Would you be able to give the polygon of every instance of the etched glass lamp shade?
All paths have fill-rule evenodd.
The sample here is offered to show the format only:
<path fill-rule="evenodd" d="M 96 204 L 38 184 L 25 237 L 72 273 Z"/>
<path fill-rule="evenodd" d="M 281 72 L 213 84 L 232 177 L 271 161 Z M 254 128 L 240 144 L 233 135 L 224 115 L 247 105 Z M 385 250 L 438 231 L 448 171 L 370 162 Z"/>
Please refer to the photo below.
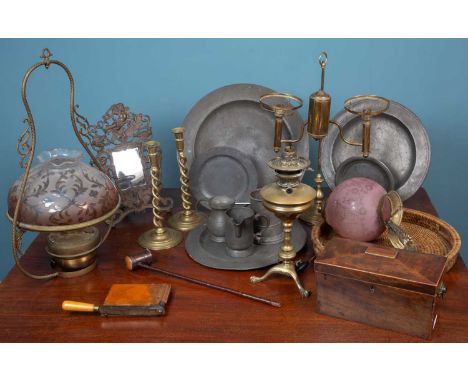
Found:
<path fill-rule="evenodd" d="M 47 239 L 46 250 L 51 257 L 53 267 L 57 269 L 62 277 L 70 277 L 82 275 L 94 269 L 96 262 L 95 250 L 101 245 L 109 232 L 102 236 L 100 230 L 94 226 L 113 217 L 120 204 L 119 192 L 109 177 L 99 170 L 91 166 L 81 162 L 82 154 L 80 150 L 54 149 L 41 153 L 38 157 L 39 163 L 30 170 L 24 188 L 23 196 L 20 201 L 21 189 L 25 174 L 12 185 L 8 194 L 8 216 L 12 221 L 15 211 L 18 207 L 18 227 L 23 230 L 50 233 Z"/>
<path fill-rule="evenodd" d="M 58 149 L 42 152 L 38 157 L 40 163 L 31 169 L 20 206 L 19 217 L 19 224 L 24 228 L 35 231 L 53 231 L 68 230 L 93 225 L 111 216 L 119 202 L 119 195 L 117 189 L 109 177 L 97 169 L 81 162 L 82 153 L 76 150 Z M 10 187 L 8 198 L 8 215 L 12 217 L 18 201 L 19 189 L 24 175 Z"/>

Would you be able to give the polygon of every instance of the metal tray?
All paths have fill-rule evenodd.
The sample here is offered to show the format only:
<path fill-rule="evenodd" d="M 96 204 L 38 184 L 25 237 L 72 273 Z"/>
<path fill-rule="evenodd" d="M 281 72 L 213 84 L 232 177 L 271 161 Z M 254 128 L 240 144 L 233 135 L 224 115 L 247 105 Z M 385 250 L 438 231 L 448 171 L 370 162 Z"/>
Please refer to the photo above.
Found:
<path fill-rule="evenodd" d="M 430 162 L 431 147 L 427 133 L 422 123 L 416 115 L 408 109 L 395 101 L 391 101 L 388 110 L 380 115 L 372 118 L 370 157 L 379 160 L 388 167 L 392 174 L 395 184 L 395 189 L 400 195 L 402 200 L 406 200 L 418 190 L 426 177 Z M 339 138 L 339 132 L 337 128 L 330 126 L 329 133 L 322 143 L 322 157 L 321 162 L 323 175 L 330 188 L 335 188 L 335 178 L 338 167 L 349 158 L 361 155 L 361 148 L 348 145 Z M 342 110 L 335 116 L 334 120 L 344 127 L 344 132 L 347 138 L 357 142 L 361 141 L 362 127 L 361 118 Z"/>
<path fill-rule="evenodd" d="M 228 254 L 225 243 L 217 243 L 209 239 L 205 224 L 201 225 L 190 232 L 185 241 L 185 248 L 189 256 L 198 263 L 211 268 L 229 270 L 248 270 L 262 268 L 279 262 L 278 255 L 279 250 L 282 243 L 265 245 L 254 245 L 253 253 L 249 256 L 245 257 L 233 257 Z M 305 245 L 307 238 L 306 232 L 299 222 L 295 221 L 293 226 L 292 235 L 292 242 L 296 251 L 301 250 Z"/>
<path fill-rule="evenodd" d="M 230 147 L 240 151 L 252 160 L 257 170 L 259 187 L 275 181 L 274 171 L 268 167 L 267 162 L 276 156 L 273 150 L 274 126 L 275 122 L 273 114 L 260 107 L 259 98 L 266 93 L 270 93 L 274 90 L 258 85 L 252 84 L 234 84 L 217 89 L 202 98 L 191 110 L 182 123 L 185 128 L 185 152 L 189 169 L 195 158 L 210 149 L 221 146 Z M 296 111 L 284 117 L 284 125 L 283 134 L 285 138 L 296 138 L 304 121 Z M 307 133 L 295 146 L 299 155 L 309 159 L 309 147 Z"/>
<path fill-rule="evenodd" d="M 198 201 L 207 200 L 215 196 L 227 196 L 233 199 L 237 202 L 249 202 L 249 193 L 257 188 L 258 179 L 256 169 L 251 159 L 235 149 L 228 147 L 215 147 L 196 157 L 190 169 L 189 176 L 191 189 L 193 197 Z"/>

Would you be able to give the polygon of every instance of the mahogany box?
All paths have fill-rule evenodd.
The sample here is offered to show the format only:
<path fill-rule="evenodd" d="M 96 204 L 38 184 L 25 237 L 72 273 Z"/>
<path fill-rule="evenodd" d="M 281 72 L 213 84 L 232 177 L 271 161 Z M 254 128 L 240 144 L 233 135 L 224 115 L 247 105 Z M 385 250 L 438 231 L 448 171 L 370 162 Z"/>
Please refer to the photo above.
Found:
<path fill-rule="evenodd" d="M 440 256 L 381 247 L 371 244 L 338 238 L 334 238 L 327 245 L 322 253 L 316 258 L 314 266 L 317 286 L 317 309 L 321 313 L 419 337 L 429 339 L 437 321 L 436 302 L 446 292 L 442 279 L 447 258 Z"/>

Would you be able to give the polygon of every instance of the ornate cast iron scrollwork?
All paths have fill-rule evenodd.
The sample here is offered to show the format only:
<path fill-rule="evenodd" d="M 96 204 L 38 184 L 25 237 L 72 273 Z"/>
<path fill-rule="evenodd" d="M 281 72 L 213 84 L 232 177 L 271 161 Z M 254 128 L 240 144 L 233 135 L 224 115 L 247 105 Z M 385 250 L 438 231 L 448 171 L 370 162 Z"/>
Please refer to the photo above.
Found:
<path fill-rule="evenodd" d="M 114 180 L 119 189 L 121 196 L 121 206 L 115 217 L 114 224 L 118 223 L 127 215 L 132 212 L 139 212 L 152 207 L 151 177 L 149 160 L 143 146 L 144 142 L 152 139 L 152 130 L 149 116 L 132 112 L 122 103 L 116 103 L 110 107 L 96 125 L 90 125 L 87 120 L 76 113 L 81 135 L 85 136 L 89 141 L 104 172 Z M 137 185 L 131 185 L 131 178 L 119 176 L 113 161 L 112 153 L 137 148 L 142 164 L 144 181 Z M 172 198 L 160 197 L 160 210 L 165 211 L 171 210 L 173 206 Z"/>

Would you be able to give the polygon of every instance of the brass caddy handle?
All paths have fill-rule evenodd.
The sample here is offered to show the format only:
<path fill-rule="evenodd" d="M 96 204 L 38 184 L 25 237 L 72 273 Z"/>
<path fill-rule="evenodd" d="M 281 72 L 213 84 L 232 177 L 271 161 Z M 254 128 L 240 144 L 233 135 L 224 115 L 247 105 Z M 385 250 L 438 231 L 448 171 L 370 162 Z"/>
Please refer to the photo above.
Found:
<path fill-rule="evenodd" d="M 437 290 L 437 296 L 442 298 L 446 295 L 447 291 L 447 288 L 444 283 L 445 282 L 441 282 L 438 287 Z"/>

